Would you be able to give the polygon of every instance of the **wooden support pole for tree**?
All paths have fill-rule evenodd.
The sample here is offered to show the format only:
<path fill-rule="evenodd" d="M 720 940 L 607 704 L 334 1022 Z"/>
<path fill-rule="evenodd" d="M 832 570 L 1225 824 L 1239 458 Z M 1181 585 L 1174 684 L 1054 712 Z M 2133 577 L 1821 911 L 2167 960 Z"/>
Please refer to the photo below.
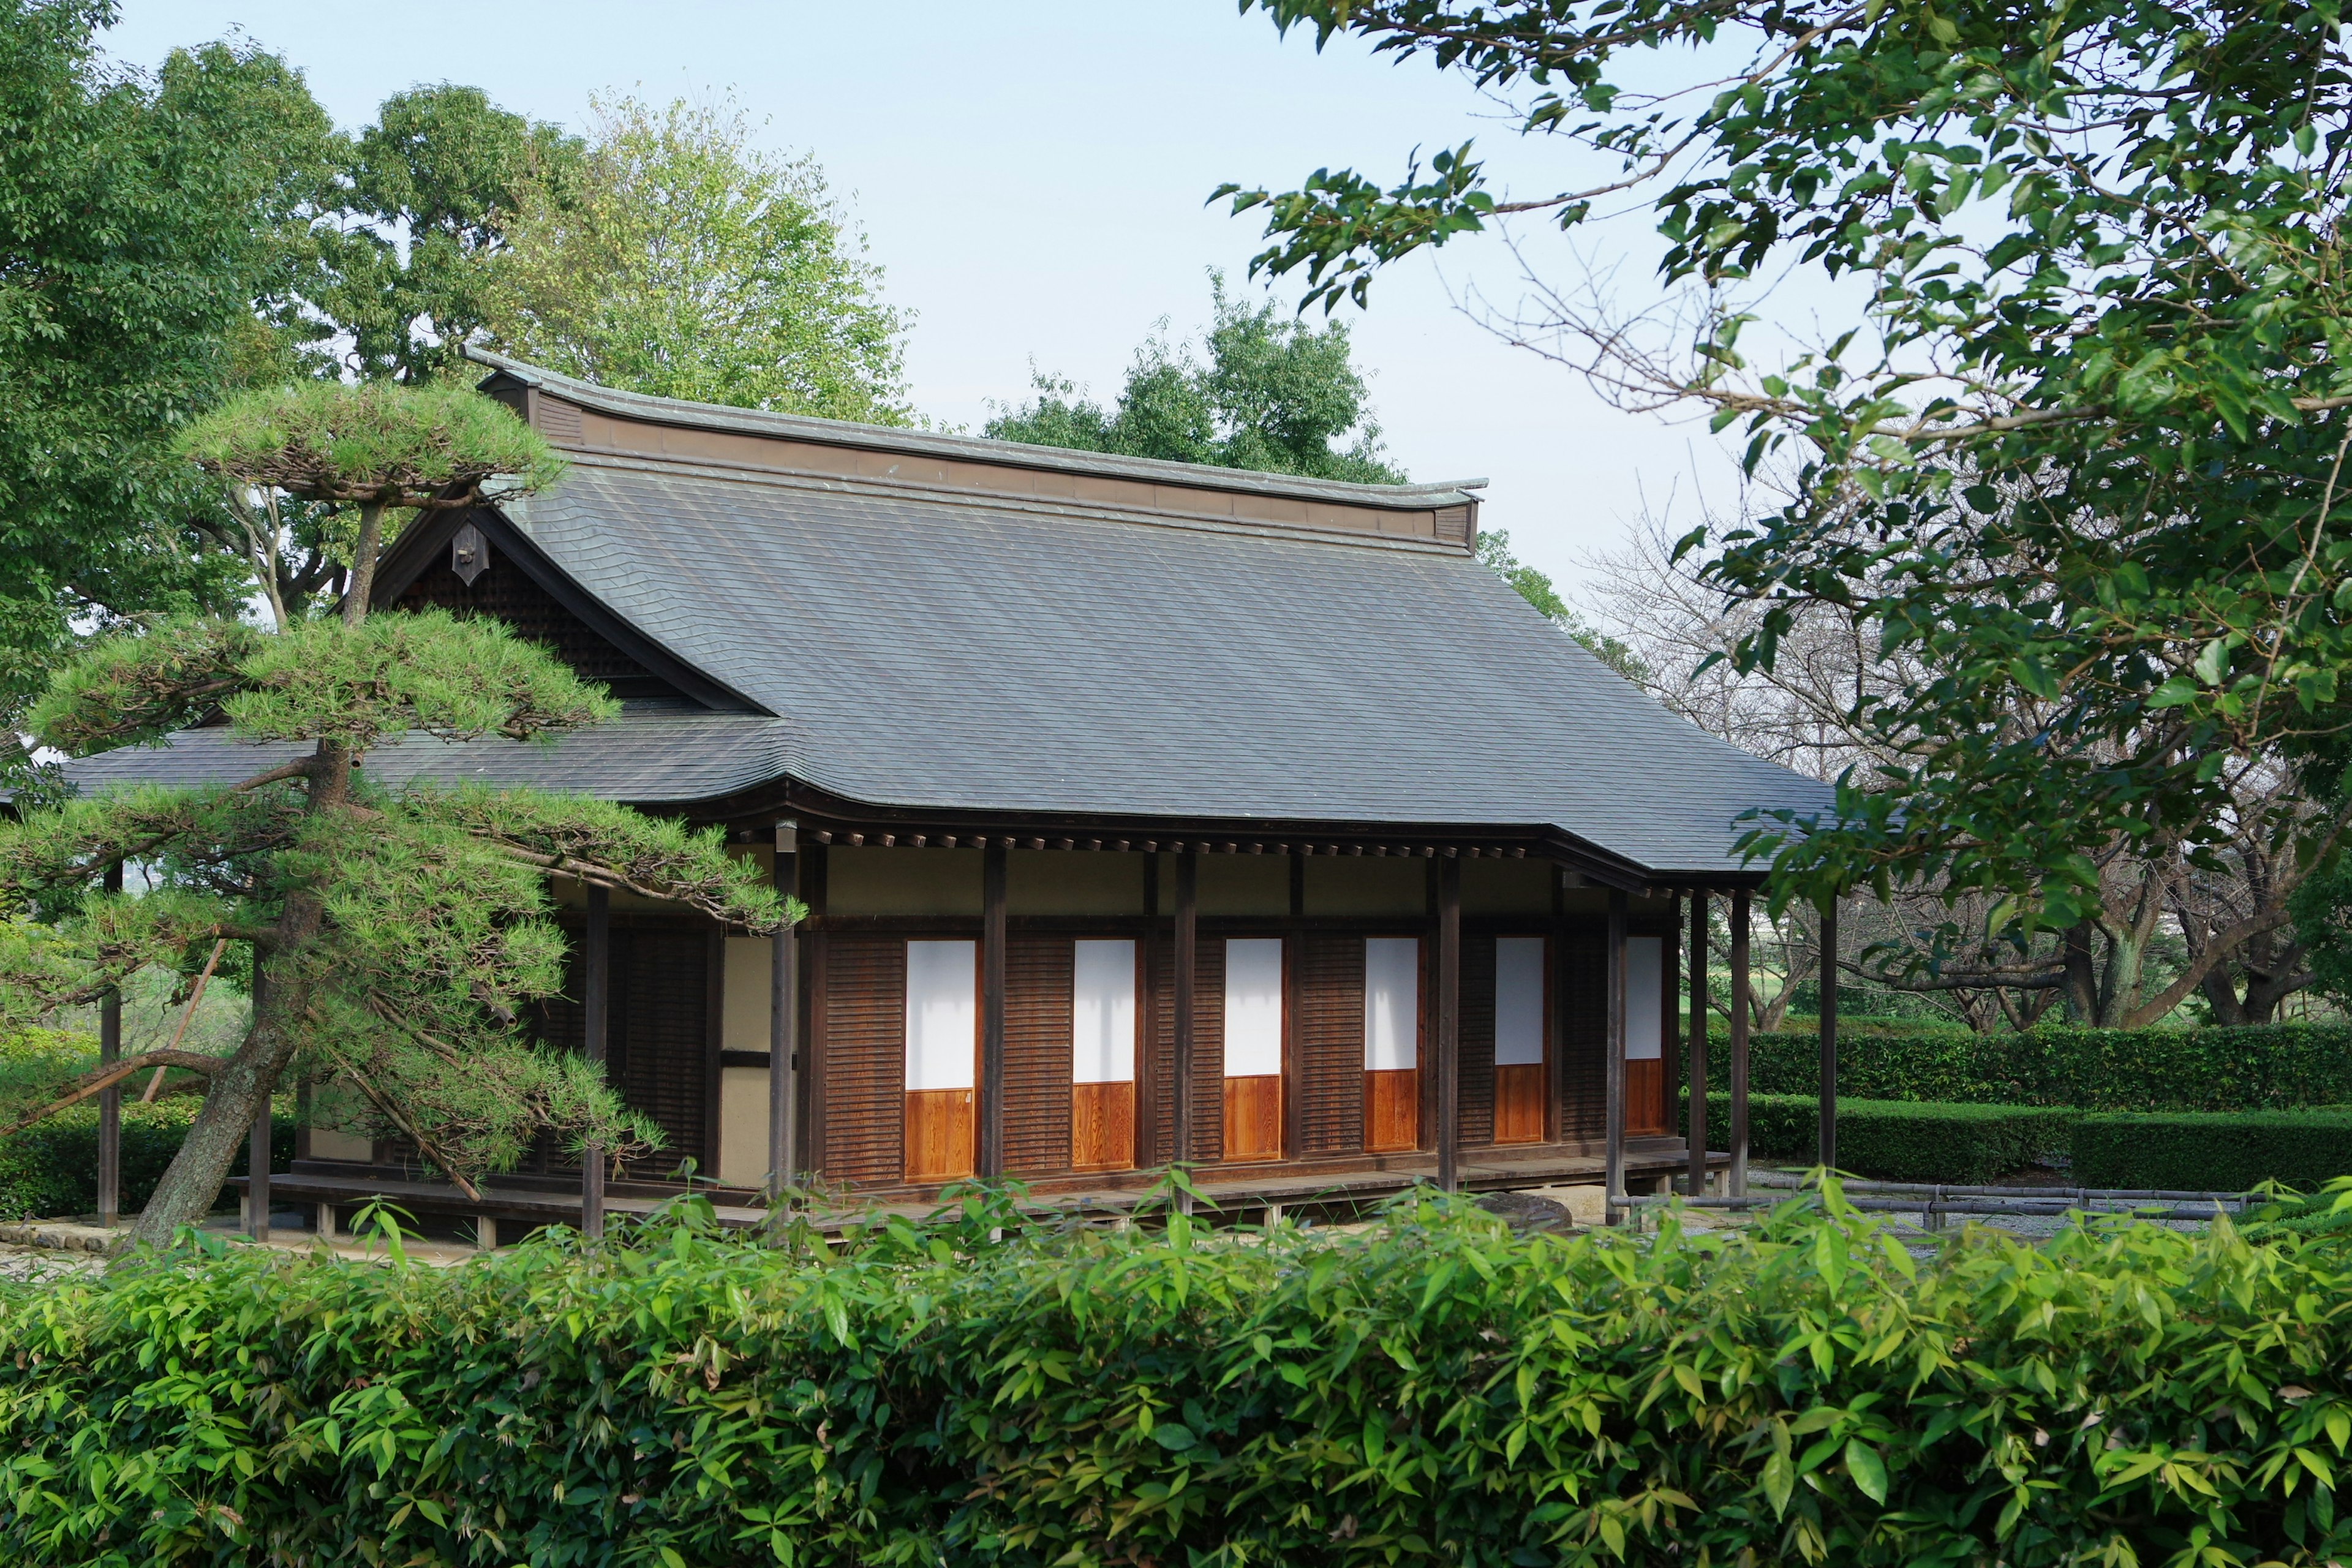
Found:
<path fill-rule="evenodd" d="M 265 1089 L 257 1109 L 249 1135 L 247 1198 L 245 1231 L 253 1241 L 265 1243 L 269 1239 L 272 1200 L 270 1186 L 273 1121 L 271 1097 Z"/>
<path fill-rule="evenodd" d="M 797 1132 L 799 1097 L 798 989 L 798 936 L 793 926 L 780 924 L 772 942 L 768 1144 L 769 1198 L 774 1204 L 799 1175 Z M 780 898 L 787 900 L 798 895 L 797 827 L 793 821 L 779 821 L 775 826 L 773 886 Z"/>
<path fill-rule="evenodd" d="M 1630 986 L 1628 950 L 1628 896 L 1622 889 L 1612 889 L 1609 895 L 1605 944 L 1607 1058 L 1606 1078 L 1604 1178 L 1606 1200 L 1613 1202 L 1624 1196 L 1624 1169 L 1627 1074 L 1626 1064 L 1628 1004 Z"/>
<path fill-rule="evenodd" d="M 981 965 L 981 1068 L 975 1170 L 981 1178 L 997 1178 L 1003 1173 L 1006 1022 L 1006 910 L 1007 854 L 1003 839 L 994 839 L 984 852 Z"/>
<path fill-rule="evenodd" d="M 1750 891 L 1743 887 L 1732 892 L 1730 914 L 1730 1062 L 1729 1194 L 1735 1196 L 1747 1196 L 1749 1141 L 1748 1118 L 1748 1041 L 1750 1009 Z"/>
<path fill-rule="evenodd" d="M 1437 1183 L 1440 1190 L 1450 1193 L 1459 1190 L 1459 1050 L 1461 949 L 1461 888 L 1460 859 L 1447 856 L 1437 861 L 1438 942 L 1435 1026 Z"/>
<path fill-rule="evenodd" d="M 610 983 L 610 947 L 609 889 L 591 883 L 586 889 L 586 918 L 583 948 L 583 1053 L 587 1060 L 601 1067 L 607 1059 Z M 581 1231 L 586 1238 L 601 1237 L 604 1229 L 604 1151 L 601 1145 L 591 1142 L 583 1151 Z"/>
<path fill-rule="evenodd" d="M 97 1204 L 100 1226 L 110 1228 L 120 1223 L 121 1095 L 119 1085 L 110 1085 L 100 1096 L 98 1136 Z M 102 999 L 100 1011 L 100 1065 L 109 1067 L 120 1058 L 121 1045 L 121 995 L 119 988 L 110 988 Z M 122 891 L 123 868 L 119 861 L 107 870 L 103 886 L 110 894 Z"/>
<path fill-rule="evenodd" d="M 1821 905 L 1821 952 L 1819 1019 L 1819 1079 L 1818 1163 L 1826 1170 L 1836 1169 L 1837 1142 L 1838 1044 L 1837 1039 L 1837 908 L 1833 899 Z"/>
<path fill-rule="evenodd" d="M 1196 1026 L 1195 996 L 1197 953 L 1197 854 L 1189 846 L 1177 856 L 1173 943 L 1173 1104 L 1171 1108 L 1171 1161 L 1181 1164 L 1192 1158 L 1193 1081 Z"/>
<path fill-rule="evenodd" d="M 1691 893 L 1688 976 L 1689 1039 L 1686 1053 L 1688 1085 L 1686 1195 L 1704 1196 L 1707 1179 L 1709 1044 L 1708 1031 L 1709 892 L 1700 888 Z"/>

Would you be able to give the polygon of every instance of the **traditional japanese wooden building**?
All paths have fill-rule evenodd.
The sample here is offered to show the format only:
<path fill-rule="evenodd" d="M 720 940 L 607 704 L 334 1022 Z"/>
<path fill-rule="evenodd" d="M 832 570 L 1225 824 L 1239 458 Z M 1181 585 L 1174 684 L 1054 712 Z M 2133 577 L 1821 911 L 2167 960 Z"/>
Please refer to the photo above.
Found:
<path fill-rule="evenodd" d="M 1670 1087 L 1705 1058 L 1679 1017 L 1677 975 L 1708 890 L 1745 895 L 1757 878 L 1732 853 L 1748 810 L 1825 805 L 1822 787 L 1700 733 L 1602 666 L 1476 561 L 1477 483 L 1379 487 L 1324 482 L 698 405 L 614 392 L 487 355 L 484 384 L 571 458 L 569 477 L 545 494 L 425 521 L 398 542 L 376 577 L 379 610 L 429 605 L 501 618 L 620 697 L 620 719 L 548 747 L 409 739 L 365 760 L 377 778 L 507 781 L 584 792 L 722 827 L 813 912 L 789 937 L 748 938 L 669 907 L 562 889 L 582 935 L 570 998 L 547 1013 L 551 1039 L 603 1053 L 621 1090 L 666 1129 L 669 1147 L 631 1177 L 657 1184 L 684 1159 L 746 1194 L 783 1167 L 883 1198 L 918 1198 L 970 1173 L 1020 1175 L 1041 1195 L 1139 1188 L 1173 1159 L 1196 1163 L 1209 1185 L 1270 1202 L 1391 1190 L 1419 1178 L 1490 1187 L 1652 1176 L 1694 1164 Z M 79 784 L 247 776 L 269 754 L 214 728 L 76 764 Z M 320 1131 L 288 1182 L 314 1198 L 404 1177 L 394 1151 Z M 545 1218 L 578 1190 L 552 1154 L 506 1182 L 484 1212 Z"/>

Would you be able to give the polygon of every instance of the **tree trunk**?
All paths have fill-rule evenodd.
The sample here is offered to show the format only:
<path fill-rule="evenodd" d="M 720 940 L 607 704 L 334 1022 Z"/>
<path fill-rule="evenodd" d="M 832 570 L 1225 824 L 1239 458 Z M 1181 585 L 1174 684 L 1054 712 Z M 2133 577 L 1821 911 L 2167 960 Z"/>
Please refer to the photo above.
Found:
<path fill-rule="evenodd" d="M 351 577 L 342 605 L 342 619 L 347 626 L 357 626 L 363 622 L 369 612 L 377 555 L 380 548 L 383 504 L 372 501 L 362 504 L 360 535 L 354 550 Z"/>
<path fill-rule="evenodd" d="M 2093 1025 L 2098 1021 L 2098 985 L 2094 956 L 2094 926 L 2087 920 L 2069 929 L 2065 933 L 2063 955 L 2065 1004 L 2070 1020 L 2080 1025 Z"/>
<path fill-rule="evenodd" d="M 298 1022 L 308 1005 L 308 986 L 275 984 L 260 988 L 261 996 L 247 1037 L 227 1067 L 214 1077 L 185 1140 L 117 1251 L 167 1245 L 182 1226 L 201 1224 L 212 1208 L 240 1152 L 247 1147 L 252 1126 L 295 1051 Z M 308 784 L 307 815 L 342 811 L 348 805 L 353 756 L 348 750 L 320 743 Z M 298 952 L 316 937 L 325 920 L 322 900 L 303 889 L 289 895 L 269 945 L 274 956 Z"/>

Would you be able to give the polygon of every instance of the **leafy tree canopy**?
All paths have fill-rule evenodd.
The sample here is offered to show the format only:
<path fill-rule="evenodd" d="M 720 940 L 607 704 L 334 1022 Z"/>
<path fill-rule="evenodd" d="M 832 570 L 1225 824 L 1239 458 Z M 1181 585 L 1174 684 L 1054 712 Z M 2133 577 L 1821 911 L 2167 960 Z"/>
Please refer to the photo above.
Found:
<path fill-rule="evenodd" d="M 1349 331 L 1337 321 L 1318 330 L 1283 316 L 1271 300 L 1255 308 L 1227 294 L 1222 277 L 1213 277 L 1213 314 L 1203 364 L 1187 347 L 1154 335 L 1140 347 L 1115 406 L 1106 410 L 1065 379 L 1039 374 L 1034 398 L 988 421 L 983 434 L 1000 439 L 1261 471 L 1368 483 L 1403 483 L 1405 473 L 1386 462 L 1365 381 L 1352 363 Z"/>
<path fill-rule="evenodd" d="M 239 590 L 239 563 L 205 549 L 205 527 L 226 521 L 217 489 L 173 456 L 172 435 L 269 349 L 254 301 L 295 282 L 302 248 L 289 236 L 331 163 L 331 130 L 293 70 L 250 47 L 215 46 L 175 53 L 154 76 L 125 72 L 103 62 L 93 39 L 116 11 L 101 0 L 0 0 L 0 733 L 9 738 L 0 773 L 22 772 L 12 721 L 75 641 L 75 629 L 141 612 L 226 607 Z"/>
<path fill-rule="evenodd" d="M 779 160 L 756 149 L 746 117 L 678 100 L 660 110 L 629 98 L 596 105 L 600 122 L 579 165 L 523 181 L 483 299 L 488 342 L 503 351 L 566 374 L 656 395 L 875 423 L 907 424 L 901 353 L 908 318 L 880 298 L 881 270 L 866 259 L 864 238 L 832 198 L 814 159 Z"/>
<path fill-rule="evenodd" d="M 2336 11 L 2288 0 L 2218 9 L 2152 0 L 1871 5 L 1590 0 L 1249 0 L 1277 20 L 1454 72 L 1517 103 L 1520 129 L 1603 171 L 1580 186 L 1515 200 L 1496 196 L 1466 143 L 1387 184 L 1326 169 L 1287 194 L 1234 189 L 1234 206 L 1269 215 L 1261 270 L 1305 277 L 1309 300 L 1362 300 L 1378 267 L 1519 213 L 1576 227 L 1610 189 L 1651 192 L 1668 283 L 1695 289 L 1695 336 L 1644 340 L 1635 321 L 1568 305 L 1551 324 L 1602 384 L 1642 400 L 1688 400 L 1745 434 L 1750 468 L 1779 465 L 1789 502 L 1749 525 L 1690 537 L 1717 586 L 1766 609 L 1734 657 L 1759 668 L 1804 605 L 1830 603 L 1878 631 L 1883 657 L 1918 670 L 1859 706 L 1899 753 L 1871 789 L 1843 792 L 1841 822 L 1767 824 L 1780 898 L 1903 882 L 1988 892 L 1991 931 L 2086 919 L 2095 900 L 2096 853 L 2119 837 L 2194 857 L 2230 833 L 2233 782 L 2344 722 L 2352 608 L 2352 343 L 2341 220 L 2352 141 L 2352 78 Z M 1753 295 L 1787 266 L 1846 279 L 1867 297 L 1857 326 L 1813 350 L 1753 364 L 1741 342 Z M 2284 809 L 2264 829 L 2314 855 L 2334 843 L 2345 808 Z"/>

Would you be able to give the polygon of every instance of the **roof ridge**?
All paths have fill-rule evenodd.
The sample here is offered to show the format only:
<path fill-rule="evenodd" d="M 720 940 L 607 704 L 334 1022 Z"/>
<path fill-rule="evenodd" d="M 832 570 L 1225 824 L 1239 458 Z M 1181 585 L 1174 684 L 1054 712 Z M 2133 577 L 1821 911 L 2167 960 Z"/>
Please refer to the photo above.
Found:
<path fill-rule="evenodd" d="M 782 437 L 832 445 L 1040 468 L 1368 507 L 1409 510 L 1474 503 L 1487 479 L 1386 485 L 1307 478 L 866 424 L 660 397 L 601 385 L 468 344 L 465 356 L 529 386 L 616 416 L 712 430 Z"/>

